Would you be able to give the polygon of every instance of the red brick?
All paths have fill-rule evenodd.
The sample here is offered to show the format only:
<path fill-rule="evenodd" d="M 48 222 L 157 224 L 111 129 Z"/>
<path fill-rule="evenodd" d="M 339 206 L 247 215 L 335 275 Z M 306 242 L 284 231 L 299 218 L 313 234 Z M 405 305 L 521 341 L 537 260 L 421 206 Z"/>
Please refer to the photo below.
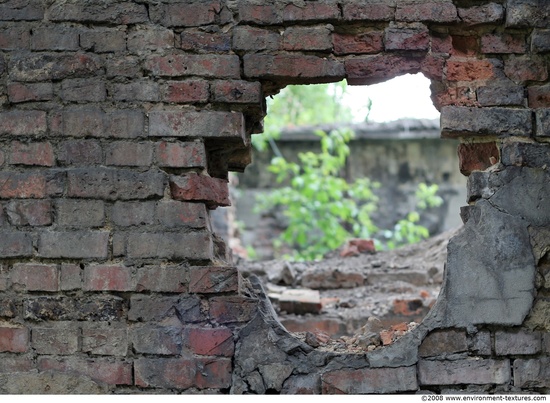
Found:
<path fill-rule="evenodd" d="M 12 286 L 19 288 L 20 287 L 28 291 L 57 291 L 59 288 L 59 275 L 57 265 L 35 264 L 18 263 L 14 265 L 11 271 L 11 280 Z"/>
<path fill-rule="evenodd" d="M 359 2 L 347 3 L 343 3 L 343 18 L 347 21 L 353 20 L 370 21 L 389 21 L 393 19 L 395 14 L 395 6 L 391 5 L 386 2 L 381 1 L 379 2 L 370 2 L 366 4 L 363 4 Z"/>
<path fill-rule="evenodd" d="M 0 198 L 5 198 L 9 199 L 14 198 L 44 198 L 46 194 L 46 178 L 44 174 L 39 172 L 17 173 L 3 171 L 5 172 L 0 172 Z"/>
<path fill-rule="evenodd" d="M 79 31 L 73 28 L 60 26 L 51 26 L 42 28 L 40 27 L 32 29 L 31 44 L 31 50 L 65 50 L 74 51 L 79 50 Z"/>
<path fill-rule="evenodd" d="M 55 165 L 55 158 L 52 146 L 49 142 L 37 143 L 28 143 L 12 142 L 12 150 L 10 156 L 10 164 L 15 165 L 44 166 L 50 167 Z"/>
<path fill-rule="evenodd" d="M 196 76 L 222 78 L 240 78 L 240 64 L 239 57 L 235 55 L 212 55 L 175 54 L 166 56 L 152 56 L 146 59 L 144 66 L 146 70 L 150 71 L 153 76 L 166 76 L 170 77 L 177 76 Z"/>
<path fill-rule="evenodd" d="M 16 353 L 28 351 L 29 347 L 29 329 L 22 327 L 0 327 L 0 352 L 12 352 Z"/>
<path fill-rule="evenodd" d="M 126 50 L 126 33 L 121 30 L 112 28 L 100 29 L 97 26 L 92 29 L 85 31 L 80 34 L 80 46 L 84 49 L 93 51 L 94 53 L 117 52 L 121 52 Z"/>
<path fill-rule="evenodd" d="M 208 101 L 210 95 L 208 82 L 201 80 L 188 80 L 184 81 L 167 81 L 161 91 L 161 98 L 164 102 L 179 103 L 204 103 Z"/>
<path fill-rule="evenodd" d="M 259 78 L 283 80 L 287 83 L 296 82 L 304 83 L 313 82 L 337 81 L 343 79 L 345 75 L 344 67 L 341 62 L 315 56 L 281 55 L 248 54 L 243 57 L 244 63 L 244 75 L 249 78 Z"/>
<path fill-rule="evenodd" d="M 180 2 L 172 4 L 162 4 L 152 8 L 151 13 L 151 19 L 156 22 L 168 27 L 183 26 L 181 27 L 199 26 L 213 24 L 216 22 L 216 15 L 221 11 L 220 1 L 202 1 L 197 3 L 192 3 Z"/>
<path fill-rule="evenodd" d="M 446 61 L 444 57 L 440 57 L 429 54 L 421 61 L 421 71 L 426 77 L 430 79 L 439 81 L 443 81 L 444 69 Z"/>
<path fill-rule="evenodd" d="M 52 206 L 50 200 L 14 200 L 7 204 L 6 212 L 10 223 L 15 226 L 42 226 L 51 225 L 52 221 Z"/>
<path fill-rule="evenodd" d="M 534 86 L 528 87 L 528 102 L 530 108 L 546 108 L 550 107 L 550 85 L 546 85 L 542 86 Z"/>
<path fill-rule="evenodd" d="M 229 198 L 228 181 L 226 180 L 215 178 L 194 173 L 190 173 L 183 176 L 171 176 L 170 183 L 171 194 L 174 200 L 187 201 L 204 202 L 210 208 L 214 208 L 220 206 L 228 206 L 231 204 Z"/>
<path fill-rule="evenodd" d="M 83 289 L 87 291 L 130 291 L 134 289 L 132 274 L 132 268 L 121 265 L 113 264 L 107 264 L 103 265 L 89 265 L 84 268 L 84 278 Z"/>
<path fill-rule="evenodd" d="M 42 111 L 28 110 L 13 110 L 15 111 L 3 112 L 0 113 L 0 134 L 5 134 L 14 136 L 29 135 L 38 135 L 43 134 L 47 131 L 46 113 Z"/>
<path fill-rule="evenodd" d="M 392 304 L 393 306 L 393 313 L 397 315 L 412 316 L 420 314 L 424 308 L 422 299 L 395 299 Z"/>
<path fill-rule="evenodd" d="M 246 3 L 247 2 L 240 2 L 238 10 L 239 20 L 241 22 L 253 23 L 260 25 L 274 25 L 282 22 L 282 13 L 280 7 L 276 4 L 259 5 Z"/>
<path fill-rule="evenodd" d="M 451 38 L 452 44 L 452 48 L 449 53 L 455 56 L 473 56 L 477 55 L 480 51 L 479 38 L 476 36 L 471 36 L 453 35 Z"/>
<path fill-rule="evenodd" d="M 134 367 L 135 385 L 146 388 L 150 387 L 187 389 L 195 385 L 195 380 L 197 372 L 196 360 L 186 358 L 139 358 L 134 361 Z"/>
<path fill-rule="evenodd" d="M 170 143 L 165 141 L 158 143 L 156 151 L 156 158 L 157 162 L 160 167 L 185 168 L 205 168 L 207 163 L 204 144 L 200 142 L 189 142 L 185 143 L 179 142 Z"/>
<path fill-rule="evenodd" d="M 232 357 L 234 353 L 234 341 L 232 332 L 229 328 L 223 327 L 218 328 L 186 327 L 183 333 L 184 346 L 190 349 L 194 353 L 199 355 Z"/>
<path fill-rule="evenodd" d="M 71 372 L 84 375 L 89 377 L 96 381 L 103 382 L 109 385 L 132 385 L 132 364 L 129 362 L 104 358 L 83 358 L 77 357 L 61 358 L 40 357 L 38 360 L 38 369 L 41 371 Z"/>
<path fill-rule="evenodd" d="M 421 60 L 413 58 L 395 55 L 386 55 L 377 55 L 358 57 L 346 60 L 345 64 L 345 68 L 347 75 L 347 82 L 353 85 L 368 85 L 378 83 L 394 77 L 401 74 L 410 73 L 416 73 L 420 71 L 421 64 Z"/>
<path fill-rule="evenodd" d="M 416 376 L 416 369 L 414 365 L 409 367 L 381 368 L 345 369 L 326 372 L 322 376 L 322 394 L 371 394 L 375 393 L 379 394 L 384 393 L 408 392 L 416 391 L 418 387 Z"/>
<path fill-rule="evenodd" d="M 484 5 L 458 9 L 458 14 L 462 22 L 471 25 L 479 24 L 484 23 L 494 23 L 501 22 L 504 17 L 504 9 L 502 5 L 495 3 L 490 3 Z"/>
<path fill-rule="evenodd" d="M 199 358 L 197 361 L 197 369 L 195 382 L 196 386 L 200 389 L 213 388 L 211 389 L 229 388 L 232 383 L 232 363 L 230 359 L 220 358 L 215 359 L 203 358 Z"/>
<path fill-rule="evenodd" d="M 454 60 L 452 59 L 447 61 L 447 79 L 451 81 L 469 81 L 484 80 L 494 78 L 497 72 L 493 61 L 485 59 L 477 60 L 479 59 L 463 60 Z"/>
<path fill-rule="evenodd" d="M 192 293 L 216 293 L 237 291 L 239 284 L 239 277 L 238 270 L 234 267 L 193 267 L 190 271 L 189 291 Z"/>
<path fill-rule="evenodd" d="M 483 171 L 493 165 L 500 161 L 499 149 L 494 141 L 489 143 L 471 143 L 473 144 L 463 143 L 458 146 L 459 167 L 461 174 L 468 176 L 472 171 L 477 170 Z"/>
<path fill-rule="evenodd" d="M 369 31 L 356 34 L 343 34 L 333 33 L 333 39 L 334 51 L 336 55 L 351 54 L 372 54 L 381 52 L 383 48 L 383 33 L 379 31 Z"/>
<path fill-rule="evenodd" d="M 226 297 L 215 297 L 210 300 L 210 308 L 209 313 L 210 317 L 214 322 L 222 324 L 241 322 L 247 322 L 252 319 L 252 318 L 256 312 L 258 300 L 241 296 L 228 296 Z"/>
<path fill-rule="evenodd" d="M 307 1 L 299 5 L 290 4 L 286 5 L 283 11 L 283 21 L 294 21 L 298 22 L 305 21 L 322 21 L 339 19 L 340 15 L 340 10 L 337 4 L 320 3 L 316 1 Z"/>
<path fill-rule="evenodd" d="M 159 202 L 157 206 L 157 216 L 160 223 L 167 228 L 179 228 L 183 227 L 198 228 L 206 228 L 209 223 L 209 219 L 205 204 L 201 203 L 188 203 L 184 202 L 167 200 Z"/>
<path fill-rule="evenodd" d="M 384 41 L 386 50 L 428 50 L 430 40 L 427 28 L 387 28 L 385 31 L 385 39 Z"/>
<path fill-rule="evenodd" d="M 486 54 L 497 53 L 501 54 L 516 53 L 525 53 L 527 50 L 527 43 L 524 35 L 502 34 L 488 34 L 481 37 L 481 51 Z"/>
<path fill-rule="evenodd" d="M 183 50 L 197 52 L 197 51 L 212 52 L 228 52 L 231 48 L 231 34 L 220 32 L 214 32 L 192 31 L 186 30 L 181 33 L 180 42 L 177 46 Z M 235 35 L 237 28 L 236 26 L 233 30 L 233 35 Z"/>
<path fill-rule="evenodd" d="M 150 166 L 153 159 L 153 147 L 152 143 L 115 142 L 109 145 L 106 151 L 105 161 L 106 165 L 123 166 Z"/>
<path fill-rule="evenodd" d="M 442 36 L 436 36 L 432 33 L 431 40 L 431 53 L 434 54 L 436 53 L 449 54 L 452 52 L 452 47 L 453 45 L 452 40 L 452 36 L 445 34 L 439 34 Z"/>
<path fill-rule="evenodd" d="M 173 49 L 175 42 L 175 36 L 172 30 L 160 27 L 149 26 L 145 25 L 130 31 L 128 35 L 127 44 L 128 50 L 133 53 L 148 50 L 157 51 L 161 49 Z M 179 4 L 178 10 L 182 8 L 182 4 Z"/>
<path fill-rule="evenodd" d="M 136 280 L 136 290 L 139 291 L 167 292 L 182 293 L 187 292 L 189 279 L 188 281 L 189 274 L 186 268 L 179 266 L 173 267 L 143 267 L 137 269 Z"/>
<path fill-rule="evenodd" d="M 244 103 L 259 104 L 263 101 L 261 86 L 260 82 L 253 82 L 232 80 L 230 81 L 217 81 L 212 85 L 213 99 L 214 102 L 229 103 Z"/>
<path fill-rule="evenodd" d="M 548 66 L 545 59 L 532 56 L 528 57 L 512 56 L 505 61 L 505 66 L 504 71 L 507 77 L 516 82 L 529 81 L 546 81 L 548 78 Z"/>
<path fill-rule="evenodd" d="M 285 30 L 283 36 L 283 50 L 311 50 L 326 51 L 332 49 L 332 39 L 331 35 L 332 31 L 332 26 L 323 26 L 319 27 L 290 27 Z"/>
<path fill-rule="evenodd" d="M 103 159 L 101 146 L 99 142 L 95 140 L 68 140 L 70 141 L 65 141 L 60 144 L 58 154 L 58 160 L 61 165 L 71 165 L 75 166 L 88 165 L 97 165 L 101 164 Z"/>
<path fill-rule="evenodd" d="M 60 355 L 71 355 L 77 352 L 79 348 L 78 344 L 80 333 L 80 329 L 74 324 L 70 322 L 57 322 L 55 325 L 47 327 L 34 326 L 31 331 L 32 337 L 32 347 L 37 354 Z"/>
<path fill-rule="evenodd" d="M 117 356 L 125 356 L 128 351 L 128 341 L 127 328 L 126 324 L 119 324 L 112 322 L 88 322 L 83 324 L 82 329 L 82 352 L 98 355 Z"/>
<path fill-rule="evenodd" d="M 10 83 L 7 88 L 9 101 L 13 103 L 18 103 L 30 101 L 47 101 L 53 99 L 53 87 L 52 83 Z"/>
<path fill-rule="evenodd" d="M 30 41 L 30 31 L 28 28 L 21 26 L 9 26 L 4 28 L 0 28 L 0 50 L 15 50 L 28 49 Z"/>
<path fill-rule="evenodd" d="M 248 50 L 252 51 L 269 50 L 277 50 L 281 47 L 282 37 L 278 31 L 271 30 L 247 26 L 237 26 L 233 32 L 233 37 L 232 46 L 234 50 Z"/>
<path fill-rule="evenodd" d="M 421 3 L 413 3 L 409 2 L 405 3 L 398 3 L 395 13 L 395 18 L 397 21 L 416 22 L 420 21 L 441 22 L 454 22 L 458 20 L 458 15 L 456 7 L 454 6 L 452 2 L 432 1 L 428 1 Z"/>

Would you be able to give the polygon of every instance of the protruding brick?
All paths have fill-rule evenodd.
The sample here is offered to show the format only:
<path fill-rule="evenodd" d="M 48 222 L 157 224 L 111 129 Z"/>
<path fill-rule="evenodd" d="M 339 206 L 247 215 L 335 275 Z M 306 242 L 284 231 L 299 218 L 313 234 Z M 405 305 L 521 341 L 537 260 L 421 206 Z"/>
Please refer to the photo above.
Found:
<path fill-rule="evenodd" d="M 60 199 L 56 201 L 57 217 L 57 225 L 64 227 L 100 227 L 104 225 L 105 221 L 105 213 L 104 202 L 99 200 Z"/>
<path fill-rule="evenodd" d="M 197 232 L 184 234 L 178 233 L 166 233 L 139 233 L 128 235 L 127 252 L 128 258 L 145 258 L 174 259 L 176 260 L 187 259 L 208 260 L 213 258 L 213 241 L 208 233 Z"/>
<path fill-rule="evenodd" d="M 83 231 L 79 232 L 46 232 L 39 234 L 38 255 L 42 257 L 51 258 L 94 258 L 105 259 L 108 255 L 109 231 Z"/>
<path fill-rule="evenodd" d="M 52 146 L 49 142 L 37 143 L 30 143 L 12 142 L 12 150 L 10 156 L 10 164 L 15 165 L 43 166 L 50 167 L 55 165 L 55 158 Z"/>
<path fill-rule="evenodd" d="M 234 267 L 193 267 L 190 271 L 189 291 L 192 293 L 217 293 L 237 291 L 239 284 L 239 277 L 238 270 Z"/>
<path fill-rule="evenodd" d="M 132 385 L 132 363 L 118 359 L 114 360 L 107 358 L 83 358 L 77 357 L 57 358 L 44 356 L 38 359 L 38 367 L 39 371 L 55 371 L 67 373 L 75 373 L 85 375 L 96 381 L 102 382 L 111 385 Z"/>
<path fill-rule="evenodd" d="M 0 327 L 0 352 L 10 352 L 17 353 L 24 352 L 28 351 L 29 347 L 29 330 L 24 327 Z"/>
<path fill-rule="evenodd" d="M 506 359 L 502 360 L 486 359 L 482 360 L 472 359 L 463 359 L 452 361 L 441 361 L 421 360 L 418 364 L 418 377 L 420 385 L 449 385 L 470 384 L 474 385 L 493 384 L 509 384 L 511 377 L 510 361 Z"/>
<path fill-rule="evenodd" d="M 105 161 L 106 165 L 123 166 L 149 166 L 152 164 L 153 156 L 153 143 L 147 143 L 121 142 L 114 142 L 109 145 L 106 150 Z"/>
<path fill-rule="evenodd" d="M 7 112 L 0 112 L 0 134 L 15 136 L 23 136 L 40 135 L 45 133 L 47 129 L 46 113 L 42 111 L 24 110 L 15 110 Z"/>
<path fill-rule="evenodd" d="M 232 331 L 228 328 L 224 327 L 215 328 L 193 327 L 188 327 L 184 329 L 183 336 L 183 342 L 185 347 L 189 349 L 194 353 L 199 355 L 214 356 L 222 356 L 229 357 L 233 356 L 235 344 Z"/>
<path fill-rule="evenodd" d="M 460 171 L 463 175 L 468 176 L 472 171 L 477 170 L 483 171 L 501 161 L 498 148 L 495 142 L 490 142 L 488 143 L 463 143 L 458 146 L 459 167 Z"/>
<path fill-rule="evenodd" d="M 203 142 L 178 142 L 170 143 L 165 141 L 158 143 L 156 151 L 156 159 L 159 167 L 184 168 L 205 168 L 207 164 L 205 148 Z"/>
<path fill-rule="evenodd" d="M 311 50 L 326 51 L 332 49 L 332 39 L 331 35 L 333 28 L 330 24 L 329 26 L 313 27 L 290 27 L 285 30 L 283 36 L 283 49 L 292 51 L 295 50 Z"/>
<path fill-rule="evenodd" d="M 146 201 L 142 202 L 129 202 L 117 201 L 113 207 L 111 216 L 112 220 L 115 225 L 125 227 L 137 225 L 148 225 L 154 223 L 155 206 L 155 202 Z"/>
<path fill-rule="evenodd" d="M 204 203 L 191 203 L 176 201 L 160 201 L 157 206 L 157 216 L 159 221 L 164 227 L 171 228 L 185 227 L 198 228 L 206 228 L 208 224 L 208 214 Z"/>
<path fill-rule="evenodd" d="M 411 391 L 416 391 L 418 387 L 416 376 L 416 369 L 414 365 L 411 367 L 385 368 L 346 369 L 327 372 L 321 376 L 323 394 L 340 394 L 391 393 Z"/>
<path fill-rule="evenodd" d="M 87 291 L 130 291 L 135 288 L 133 280 L 133 268 L 115 264 L 106 264 L 104 265 L 89 265 L 85 267 L 84 272 L 83 289 Z"/>
<path fill-rule="evenodd" d="M 368 31 L 357 34 L 345 34 L 333 33 L 333 39 L 334 51 L 337 55 L 350 54 L 372 54 L 381 52 L 383 48 L 383 33 L 380 31 Z"/>
<path fill-rule="evenodd" d="M 208 101 L 210 95 L 208 82 L 203 80 L 186 80 L 184 81 L 167 81 L 161 91 L 161 99 L 166 102 L 181 103 L 204 103 Z"/>
<path fill-rule="evenodd" d="M 32 346 L 36 353 L 41 354 L 72 355 L 78 351 L 78 342 L 80 334 L 80 331 L 77 325 L 71 322 L 59 322 L 52 326 L 44 327 L 37 326 L 32 328 Z"/>
<path fill-rule="evenodd" d="M 89 353 L 96 355 L 119 356 L 125 356 L 128 351 L 128 339 L 127 328 L 125 324 L 97 322 L 85 322 L 82 327 L 82 352 Z"/>
<path fill-rule="evenodd" d="M 495 353 L 499 356 L 526 354 L 536 354 L 541 352 L 541 333 L 529 331 L 517 331 L 513 332 L 507 331 L 497 331 L 495 334 Z"/>
<path fill-rule="evenodd" d="M 229 198 L 228 181 L 226 180 L 215 178 L 194 173 L 192 173 L 182 176 L 170 176 L 170 187 L 172 196 L 175 200 L 186 201 L 204 202 L 210 208 L 215 208 L 219 206 L 228 206 L 231 204 Z"/>
<path fill-rule="evenodd" d="M 44 226 L 51 225 L 52 221 L 52 206 L 50 200 L 14 200 L 9 202 L 6 208 L 9 223 L 14 226 Z"/>
<path fill-rule="evenodd" d="M 214 55 L 174 54 L 166 56 L 151 56 L 145 62 L 145 68 L 155 76 L 165 76 L 169 77 L 182 76 L 194 76 L 223 78 L 232 78 L 236 79 L 240 78 L 240 64 L 239 57 L 235 55 Z"/>
<path fill-rule="evenodd" d="M 18 103 L 32 101 L 48 101 L 53 99 L 53 87 L 52 83 L 10 83 L 7 88 L 9 101 L 13 103 Z"/>

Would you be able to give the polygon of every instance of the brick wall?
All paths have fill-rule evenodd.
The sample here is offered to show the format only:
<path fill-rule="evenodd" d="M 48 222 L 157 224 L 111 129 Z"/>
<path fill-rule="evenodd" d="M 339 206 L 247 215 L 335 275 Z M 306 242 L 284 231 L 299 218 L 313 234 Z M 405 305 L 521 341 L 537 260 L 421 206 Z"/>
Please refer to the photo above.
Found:
<path fill-rule="evenodd" d="M 550 102 L 548 76 L 550 7 L 543 2 L 529 0 L 457 1 L 246 1 L 72 1 L 8 0 L 0 4 L 0 387 L 2 393 L 163 393 L 174 392 L 271 393 L 372 393 L 464 390 L 482 392 L 547 392 L 549 388 L 549 231 L 548 182 Z M 250 161 L 249 135 L 260 132 L 266 97 L 289 83 L 307 84 L 345 80 L 354 85 L 373 84 L 407 72 L 421 72 L 432 80 L 432 100 L 442 113 L 442 137 L 460 138 L 461 169 L 469 174 L 467 206 L 462 209 L 466 229 L 450 242 L 445 286 L 433 311 L 413 333 L 391 346 L 362 355 L 321 353 L 294 338 L 279 327 L 258 285 L 241 280 L 223 243 L 210 230 L 209 210 L 227 204 L 227 171 L 244 169 Z"/>

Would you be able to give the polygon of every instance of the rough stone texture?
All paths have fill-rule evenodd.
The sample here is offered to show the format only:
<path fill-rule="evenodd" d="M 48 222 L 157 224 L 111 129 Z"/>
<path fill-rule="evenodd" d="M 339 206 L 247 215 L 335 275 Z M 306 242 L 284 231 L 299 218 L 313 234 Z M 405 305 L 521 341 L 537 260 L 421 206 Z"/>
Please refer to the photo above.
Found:
<path fill-rule="evenodd" d="M 418 363 L 419 378 L 420 385 L 433 385 L 442 384 L 446 385 L 467 384 L 474 384 L 478 385 L 485 384 L 505 384 L 509 382 L 511 378 L 510 362 L 507 360 L 498 360 L 488 359 L 484 360 L 470 359 L 464 359 L 453 361 L 433 361 L 423 360 Z"/>

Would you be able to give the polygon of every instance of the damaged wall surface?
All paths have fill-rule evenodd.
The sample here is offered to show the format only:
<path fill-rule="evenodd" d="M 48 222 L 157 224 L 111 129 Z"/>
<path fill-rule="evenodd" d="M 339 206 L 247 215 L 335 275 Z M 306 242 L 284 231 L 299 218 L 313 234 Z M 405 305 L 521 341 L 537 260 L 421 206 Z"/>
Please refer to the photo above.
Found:
<path fill-rule="evenodd" d="M 547 80 L 550 49 L 550 4 L 540 0 L 366 0 L 362 1 L 146 0 L 5 0 L 0 7 L 0 393 L 245 393 L 550 392 L 550 173 L 550 85 Z M 459 139 L 460 170 L 468 175 L 467 198 L 461 211 L 465 228 L 449 242 L 442 292 L 422 324 L 392 345 L 360 353 L 327 352 L 304 343 L 281 327 L 259 281 L 240 276 L 224 243 L 211 231 L 210 210 L 228 204 L 227 171 L 242 171 L 250 162 L 250 135 L 261 132 L 266 98 L 286 85 L 346 81 L 353 85 L 370 85 L 407 73 L 421 73 L 430 79 L 433 103 L 441 112 L 441 137 Z"/>

